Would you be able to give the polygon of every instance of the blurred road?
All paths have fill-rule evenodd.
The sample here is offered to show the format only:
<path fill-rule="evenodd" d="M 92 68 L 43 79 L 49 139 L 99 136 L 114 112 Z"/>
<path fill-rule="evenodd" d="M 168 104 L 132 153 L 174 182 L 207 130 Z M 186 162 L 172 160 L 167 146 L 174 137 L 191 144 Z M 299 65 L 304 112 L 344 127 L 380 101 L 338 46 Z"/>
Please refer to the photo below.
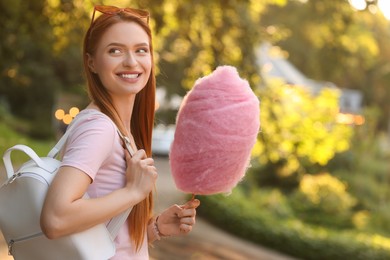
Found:
<path fill-rule="evenodd" d="M 150 254 L 152 259 L 166 259 L 173 260 L 192 259 L 211 260 L 215 259 L 238 260 L 292 260 L 292 258 L 235 237 L 213 226 L 203 219 L 197 216 L 197 222 L 193 230 L 189 235 L 181 237 L 169 238 L 156 242 L 154 248 L 150 248 Z M 157 213 L 174 204 L 181 204 L 185 202 L 185 195 L 177 190 L 172 179 L 170 172 L 168 159 L 164 158 L 155 158 L 155 162 L 159 173 L 159 177 L 157 183 L 157 190 L 156 211 Z"/>
<path fill-rule="evenodd" d="M 187 259 L 212 260 L 216 259 L 237 260 L 293 260 L 293 258 L 235 237 L 211 225 L 201 218 L 197 216 L 197 222 L 192 232 L 188 236 L 167 238 L 157 242 L 150 249 L 150 256 L 152 260 L 178 260 Z M 159 177 L 157 183 L 157 190 L 156 211 L 157 213 L 174 204 L 181 204 L 185 202 L 185 195 L 177 190 L 171 177 L 168 159 L 159 157 L 154 159 L 159 172 Z M 1 234 L 0 239 L 0 260 L 9 260 L 14 259 L 7 255 L 7 246 Z M 4 171 L 0 169 L 1 171 L 0 183 L 2 183 Z"/>

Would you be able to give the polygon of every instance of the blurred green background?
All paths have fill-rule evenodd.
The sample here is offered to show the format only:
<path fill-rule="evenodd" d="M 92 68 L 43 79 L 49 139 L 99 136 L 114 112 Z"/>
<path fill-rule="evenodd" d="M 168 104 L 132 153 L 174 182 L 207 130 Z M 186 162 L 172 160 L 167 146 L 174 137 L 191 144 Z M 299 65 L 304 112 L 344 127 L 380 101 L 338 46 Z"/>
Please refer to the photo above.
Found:
<path fill-rule="evenodd" d="M 236 67 L 242 77 L 248 80 L 261 101 L 261 130 L 254 148 L 251 165 L 244 179 L 230 196 L 217 195 L 202 198 L 201 215 L 236 235 L 302 259 L 390 259 L 390 22 L 390 1 L 384 0 L 193 0 L 140 0 L 136 1 L 102 1 L 98 4 L 144 8 L 151 12 L 151 23 L 154 33 L 158 87 L 164 94 L 157 111 L 156 125 L 174 125 L 178 106 L 166 105 L 185 95 L 197 78 L 207 75 L 220 65 L 228 64 Z M 83 108 L 87 103 L 81 56 L 81 42 L 89 23 L 95 1 L 69 0 L 0 0 L 0 152 L 17 143 L 29 144 L 41 155 L 45 154 L 66 125 L 62 120 L 67 113 L 72 118 L 71 107 Z M 20 155 L 15 161 L 21 163 L 24 158 Z"/>

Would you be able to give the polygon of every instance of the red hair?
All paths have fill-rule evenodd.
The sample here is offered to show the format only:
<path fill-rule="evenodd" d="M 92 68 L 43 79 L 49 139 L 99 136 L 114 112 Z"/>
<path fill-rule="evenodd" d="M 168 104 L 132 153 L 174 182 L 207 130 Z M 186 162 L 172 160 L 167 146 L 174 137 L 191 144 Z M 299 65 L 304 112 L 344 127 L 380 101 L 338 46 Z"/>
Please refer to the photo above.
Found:
<path fill-rule="evenodd" d="M 91 100 L 98 106 L 101 111 L 112 119 L 122 133 L 129 135 L 124 124 L 120 118 L 114 106 L 110 95 L 101 82 L 97 74 L 90 71 L 88 64 L 88 55 L 94 55 L 98 44 L 103 34 L 113 25 L 120 22 L 134 22 L 140 25 L 149 36 L 150 52 L 153 65 L 153 53 L 151 29 L 143 20 L 125 12 L 121 12 L 114 15 L 102 14 L 92 23 L 85 36 L 83 49 L 84 69 L 86 75 L 88 86 L 88 93 Z M 156 85 L 154 67 L 152 66 L 151 72 L 146 86 L 136 95 L 131 121 L 131 132 L 138 148 L 145 150 L 148 157 L 152 155 L 151 147 L 152 137 L 152 131 L 154 123 L 155 99 L 155 91 Z M 130 237 L 134 241 L 136 250 L 140 249 L 145 235 L 148 222 L 152 215 L 153 207 L 153 191 L 142 201 L 134 206 L 128 218 Z"/>

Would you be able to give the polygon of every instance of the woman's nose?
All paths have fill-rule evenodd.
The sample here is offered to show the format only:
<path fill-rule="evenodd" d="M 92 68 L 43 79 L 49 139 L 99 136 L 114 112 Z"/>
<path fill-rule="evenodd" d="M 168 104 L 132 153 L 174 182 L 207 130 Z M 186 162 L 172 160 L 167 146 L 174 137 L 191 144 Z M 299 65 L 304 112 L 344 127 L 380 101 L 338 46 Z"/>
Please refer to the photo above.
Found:
<path fill-rule="evenodd" d="M 124 56 L 123 65 L 126 66 L 132 67 L 135 66 L 137 63 L 137 61 L 133 54 L 134 53 L 128 53 Z"/>

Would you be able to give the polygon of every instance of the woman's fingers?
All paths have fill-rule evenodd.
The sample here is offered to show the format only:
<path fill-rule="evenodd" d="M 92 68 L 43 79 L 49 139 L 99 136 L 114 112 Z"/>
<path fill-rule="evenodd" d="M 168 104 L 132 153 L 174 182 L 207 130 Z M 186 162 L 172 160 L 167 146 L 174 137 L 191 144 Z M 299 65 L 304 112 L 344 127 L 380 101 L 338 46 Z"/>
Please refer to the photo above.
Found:
<path fill-rule="evenodd" d="M 126 158 L 127 163 L 128 161 L 128 165 L 137 165 L 137 164 L 143 169 L 150 170 L 153 172 L 157 172 L 155 167 L 154 166 L 154 160 L 155 159 L 146 157 L 146 155 L 145 151 L 141 149 L 141 150 L 136 151 L 132 157 L 131 157 L 129 153 L 125 150 Z"/>
<path fill-rule="evenodd" d="M 134 154 L 132 158 L 129 153 L 125 150 L 126 158 L 127 162 L 132 164 L 139 163 L 140 166 L 144 168 L 148 168 L 148 166 L 154 166 L 150 169 L 155 169 L 154 164 L 154 159 L 152 158 L 148 158 L 146 155 L 145 151 L 141 149 L 142 150 L 139 150 L 135 153 Z"/>
<path fill-rule="evenodd" d="M 126 150 L 125 150 L 127 166 L 126 174 L 127 180 L 127 187 L 132 190 L 136 190 L 144 197 L 148 195 L 153 188 L 157 179 L 158 175 L 156 167 L 154 165 L 154 161 L 152 158 L 148 158 L 145 151 L 141 149 L 135 152 L 132 158 Z"/>
<path fill-rule="evenodd" d="M 195 221 L 196 212 L 196 208 L 200 205 L 200 201 L 196 199 L 190 201 L 179 207 L 182 209 L 178 212 L 178 216 L 180 219 L 180 224 L 179 229 L 180 227 L 180 232 L 185 234 L 186 233 L 190 232 L 192 229 L 193 225 L 195 225 L 196 219 Z"/>
<path fill-rule="evenodd" d="M 182 224 L 189 225 L 194 225 L 195 223 L 196 222 L 194 217 L 184 217 L 180 219 L 180 223 Z"/>
<path fill-rule="evenodd" d="M 144 165 L 153 166 L 154 164 L 154 162 L 153 158 L 145 158 L 147 159 L 143 159 L 142 162 L 146 164 Z"/>
<path fill-rule="evenodd" d="M 194 208 L 186 209 L 181 208 L 181 209 L 178 214 L 179 219 L 180 218 L 187 217 L 191 217 L 196 216 L 196 209 Z"/>
<path fill-rule="evenodd" d="M 192 225 L 182 224 L 180 226 L 180 232 L 186 234 L 184 233 L 189 233 L 192 229 Z"/>
<path fill-rule="evenodd" d="M 131 158 L 137 161 L 137 160 L 141 160 L 147 158 L 145 150 L 141 149 L 139 150 L 137 150 L 133 155 Z M 129 153 L 125 150 L 128 155 Z"/>
<path fill-rule="evenodd" d="M 188 209 L 192 208 L 195 209 L 200 205 L 200 201 L 198 199 L 195 199 L 191 200 L 187 202 L 183 205 L 180 206 L 181 208 Z"/>

